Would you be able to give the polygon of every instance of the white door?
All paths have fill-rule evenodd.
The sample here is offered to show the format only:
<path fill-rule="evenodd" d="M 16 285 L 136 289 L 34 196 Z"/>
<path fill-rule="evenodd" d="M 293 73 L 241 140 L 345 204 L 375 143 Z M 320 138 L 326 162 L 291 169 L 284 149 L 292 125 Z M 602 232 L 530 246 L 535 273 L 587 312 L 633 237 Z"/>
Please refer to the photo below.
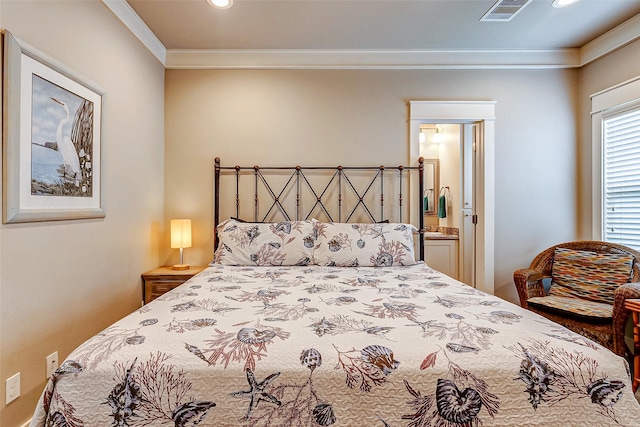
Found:
<path fill-rule="evenodd" d="M 462 194 L 462 205 L 460 235 L 460 257 L 459 261 L 460 281 L 474 287 L 476 286 L 475 276 L 476 266 L 476 230 L 477 218 L 475 210 L 476 186 L 477 181 L 476 176 L 477 171 L 476 164 L 477 160 L 476 151 L 478 141 L 481 136 L 479 124 L 464 124 L 461 152 Z"/>

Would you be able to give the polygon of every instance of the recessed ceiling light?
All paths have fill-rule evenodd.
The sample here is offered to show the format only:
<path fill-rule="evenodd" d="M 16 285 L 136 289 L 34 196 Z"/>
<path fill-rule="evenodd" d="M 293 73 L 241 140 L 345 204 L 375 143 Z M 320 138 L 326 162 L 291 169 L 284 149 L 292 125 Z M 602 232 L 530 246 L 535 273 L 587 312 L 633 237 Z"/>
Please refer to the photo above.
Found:
<path fill-rule="evenodd" d="M 558 8 L 559 8 L 571 5 L 578 2 L 580 0 L 553 0 L 552 6 Z"/>
<path fill-rule="evenodd" d="M 212 6 L 221 9 L 226 9 L 231 7 L 234 1 L 230 0 L 207 0 L 208 3 Z"/>

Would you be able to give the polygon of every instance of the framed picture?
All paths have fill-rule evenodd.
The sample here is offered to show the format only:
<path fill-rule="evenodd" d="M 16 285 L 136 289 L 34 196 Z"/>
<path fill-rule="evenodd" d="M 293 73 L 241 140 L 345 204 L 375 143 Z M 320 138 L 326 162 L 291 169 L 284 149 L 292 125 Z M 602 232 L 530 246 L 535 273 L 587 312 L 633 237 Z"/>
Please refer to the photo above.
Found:
<path fill-rule="evenodd" d="M 95 85 L 14 37 L 10 32 L 5 30 L 4 34 L 3 165 L 4 170 L 3 193 L 4 200 L 3 223 L 10 223 L 97 218 L 105 217 L 101 199 L 101 137 L 102 93 Z"/>

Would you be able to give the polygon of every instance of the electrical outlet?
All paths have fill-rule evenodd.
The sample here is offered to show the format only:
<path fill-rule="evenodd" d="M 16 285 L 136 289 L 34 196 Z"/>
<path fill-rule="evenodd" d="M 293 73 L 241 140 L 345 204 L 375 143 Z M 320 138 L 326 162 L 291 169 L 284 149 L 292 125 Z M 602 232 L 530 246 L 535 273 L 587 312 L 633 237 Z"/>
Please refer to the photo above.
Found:
<path fill-rule="evenodd" d="M 46 377 L 47 379 L 51 377 L 58 367 L 58 355 L 57 351 L 46 357 Z"/>
<path fill-rule="evenodd" d="M 14 375 L 6 380 L 6 404 L 8 404 L 20 396 L 20 374 L 19 372 Z"/>

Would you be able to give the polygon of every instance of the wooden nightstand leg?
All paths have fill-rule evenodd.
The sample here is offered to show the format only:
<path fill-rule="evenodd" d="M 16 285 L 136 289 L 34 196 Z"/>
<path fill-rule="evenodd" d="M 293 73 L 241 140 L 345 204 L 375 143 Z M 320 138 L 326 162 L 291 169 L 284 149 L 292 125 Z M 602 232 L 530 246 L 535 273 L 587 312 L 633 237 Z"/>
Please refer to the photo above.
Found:
<path fill-rule="evenodd" d="M 633 321 L 634 345 L 634 360 L 632 389 L 634 394 L 638 388 L 640 384 L 640 332 L 639 315 L 638 311 L 632 311 Z"/>

